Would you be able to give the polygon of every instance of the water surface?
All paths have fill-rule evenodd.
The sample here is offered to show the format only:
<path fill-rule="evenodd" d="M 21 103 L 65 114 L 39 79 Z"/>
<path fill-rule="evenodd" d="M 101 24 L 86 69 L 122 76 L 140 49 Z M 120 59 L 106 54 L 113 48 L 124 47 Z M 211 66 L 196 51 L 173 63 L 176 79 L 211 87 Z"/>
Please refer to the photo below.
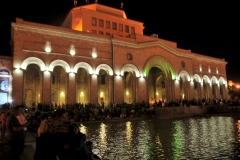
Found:
<path fill-rule="evenodd" d="M 90 122 L 80 124 L 80 131 L 86 134 L 88 139 L 94 142 L 94 152 L 104 160 L 146 160 L 177 159 L 185 160 L 192 159 L 238 159 L 238 155 L 240 155 L 240 147 L 239 143 L 240 137 L 240 116 L 236 115 L 229 115 L 225 116 L 221 115 L 216 115 L 200 117 L 173 119 L 160 119 L 135 121 L 108 121 L 88 123 Z"/>

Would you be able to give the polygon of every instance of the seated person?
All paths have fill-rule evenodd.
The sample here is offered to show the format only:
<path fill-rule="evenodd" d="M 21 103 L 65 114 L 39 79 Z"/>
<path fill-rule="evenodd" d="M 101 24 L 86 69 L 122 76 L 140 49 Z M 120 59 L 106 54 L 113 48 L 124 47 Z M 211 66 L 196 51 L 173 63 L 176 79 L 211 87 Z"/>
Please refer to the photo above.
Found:
<path fill-rule="evenodd" d="M 95 154 L 92 152 L 93 147 L 93 143 L 90 141 L 86 141 L 86 145 L 88 149 L 89 155 L 89 159 L 92 160 L 101 160 L 100 157 L 99 157 Z"/>

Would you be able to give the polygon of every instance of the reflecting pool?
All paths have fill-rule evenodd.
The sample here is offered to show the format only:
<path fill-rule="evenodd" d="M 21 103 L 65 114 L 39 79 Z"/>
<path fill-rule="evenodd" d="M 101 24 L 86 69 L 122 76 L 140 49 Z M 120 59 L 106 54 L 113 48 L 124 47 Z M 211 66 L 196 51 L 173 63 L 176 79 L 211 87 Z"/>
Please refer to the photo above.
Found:
<path fill-rule="evenodd" d="M 159 119 L 135 121 L 114 121 L 92 122 L 80 123 L 80 131 L 87 135 L 87 139 L 93 141 L 94 145 L 94 152 L 104 160 L 154 160 L 169 159 L 167 160 L 190 159 L 238 159 L 240 154 L 240 115 L 233 114 L 231 115 L 210 115 L 202 117 L 197 117 L 174 119 Z"/>

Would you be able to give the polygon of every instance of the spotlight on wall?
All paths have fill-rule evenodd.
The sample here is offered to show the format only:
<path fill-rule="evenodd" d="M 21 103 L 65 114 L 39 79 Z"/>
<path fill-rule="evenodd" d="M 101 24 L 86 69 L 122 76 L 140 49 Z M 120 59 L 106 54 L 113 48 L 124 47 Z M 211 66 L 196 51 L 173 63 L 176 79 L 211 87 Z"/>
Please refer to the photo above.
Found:
<path fill-rule="evenodd" d="M 71 44 L 70 47 L 70 53 L 73 57 L 75 54 L 75 45 Z"/>
<path fill-rule="evenodd" d="M 50 41 L 46 41 L 45 44 L 45 51 L 48 53 L 52 52 L 51 51 L 51 42 Z"/>
<path fill-rule="evenodd" d="M 96 48 L 92 48 L 92 56 L 94 59 L 97 58 L 97 52 Z"/>

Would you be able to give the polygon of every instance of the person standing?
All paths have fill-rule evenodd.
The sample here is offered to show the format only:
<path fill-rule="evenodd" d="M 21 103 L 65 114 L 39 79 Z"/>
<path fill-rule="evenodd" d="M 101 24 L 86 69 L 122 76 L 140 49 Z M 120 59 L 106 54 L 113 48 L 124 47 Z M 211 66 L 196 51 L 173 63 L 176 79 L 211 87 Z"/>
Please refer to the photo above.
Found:
<path fill-rule="evenodd" d="M 17 116 L 17 120 L 18 119 L 20 124 L 23 125 L 27 123 L 27 120 L 24 114 L 25 112 L 25 107 L 23 106 L 21 106 L 21 111 L 20 109 L 21 113 Z M 25 142 L 26 133 L 27 131 L 27 127 L 24 127 L 24 134 L 25 132 L 23 141 Z M 25 144 L 24 147 L 26 147 Z"/>
<path fill-rule="evenodd" d="M 28 123 L 23 124 L 25 125 L 21 125 L 17 118 L 21 113 L 22 111 L 22 106 L 16 106 L 12 108 L 12 113 L 8 117 L 6 123 L 6 125 L 8 137 L 7 137 L 12 151 L 11 155 L 11 159 L 14 160 L 19 160 L 21 159 L 20 156 L 23 150 L 24 146 L 24 139 L 25 133 L 24 128 L 28 126 L 30 124 Z"/>
<path fill-rule="evenodd" d="M 6 128 L 6 122 L 7 118 L 8 110 L 3 110 L 3 111 L 0 117 L 1 119 L 2 124 L 1 128 L 1 132 L 0 143 L 1 143 L 5 142 L 5 138 Z"/>

